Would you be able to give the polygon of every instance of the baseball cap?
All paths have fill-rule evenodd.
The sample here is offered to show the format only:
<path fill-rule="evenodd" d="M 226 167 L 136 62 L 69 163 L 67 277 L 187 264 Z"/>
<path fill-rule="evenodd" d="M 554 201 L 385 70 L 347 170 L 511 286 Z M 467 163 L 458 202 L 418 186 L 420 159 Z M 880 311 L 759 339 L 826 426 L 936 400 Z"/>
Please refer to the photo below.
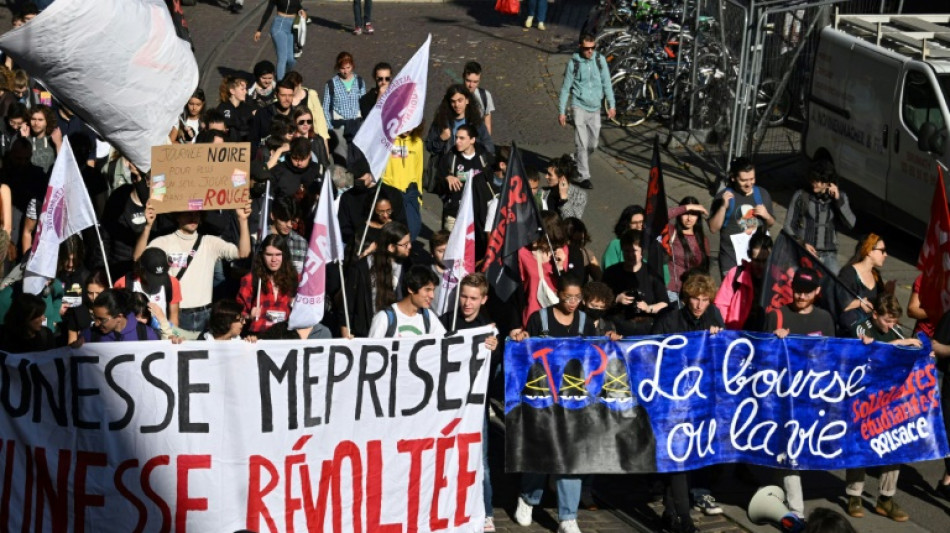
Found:
<path fill-rule="evenodd" d="M 796 272 L 791 284 L 793 291 L 803 293 L 812 292 L 820 286 L 820 278 L 818 274 L 814 269 L 807 267 L 801 267 Z"/>
<path fill-rule="evenodd" d="M 158 248 L 147 248 L 140 257 L 140 261 L 146 282 L 149 287 L 160 287 L 164 281 L 168 271 L 168 262 L 167 257 L 164 251 Z"/>

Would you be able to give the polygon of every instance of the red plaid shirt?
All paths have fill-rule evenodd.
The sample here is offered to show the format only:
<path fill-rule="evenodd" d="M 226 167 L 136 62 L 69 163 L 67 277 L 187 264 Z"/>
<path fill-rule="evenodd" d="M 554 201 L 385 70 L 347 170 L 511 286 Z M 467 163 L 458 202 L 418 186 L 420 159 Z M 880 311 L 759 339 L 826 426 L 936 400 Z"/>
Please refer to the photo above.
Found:
<path fill-rule="evenodd" d="M 249 321 L 248 331 L 252 333 L 259 333 L 265 331 L 275 324 L 289 319 L 292 303 L 295 295 L 276 291 L 269 280 L 261 282 L 260 297 L 260 314 L 258 319 Z M 252 309 L 257 305 L 257 286 L 258 280 L 254 278 L 252 274 L 248 273 L 241 279 L 240 288 L 236 299 L 243 307 L 244 313 L 250 316 Z"/>

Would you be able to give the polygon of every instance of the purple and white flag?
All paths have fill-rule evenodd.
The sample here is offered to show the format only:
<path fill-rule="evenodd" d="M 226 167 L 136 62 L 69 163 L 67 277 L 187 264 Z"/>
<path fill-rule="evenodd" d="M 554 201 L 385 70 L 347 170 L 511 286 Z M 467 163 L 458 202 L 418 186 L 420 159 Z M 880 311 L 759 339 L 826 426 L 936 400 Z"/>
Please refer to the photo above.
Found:
<path fill-rule="evenodd" d="M 443 258 L 443 263 L 446 267 L 441 279 L 437 302 L 434 310 L 436 315 L 440 316 L 452 310 L 457 299 L 456 290 L 461 280 L 467 275 L 475 271 L 475 243 L 474 239 L 475 231 L 472 187 L 473 178 L 469 178 L 465 183 L 460 205 L 455 224 L 449 238 Z"/>
<path fill-rule="evenodd" d="M 87 228 L 96 224 L 96 216 L 79 168 L 69 145 L 68 137 L 64 136 L 62 147 L 53 167 L 42 207 L 38 214 L 37 229 L 32 245 L 31 256 L 27 265 L 24 281 L 24 291 L 36 294 L 45 287 L 46 279 L 55 277 L 60 244 L 71 236 Z"/>
<path fill-rule="evenodd" d="M 332 206 L 334 197 L 332 181 L 332 173 L 328 170 L 325 175 L 320 196 L 315 214 L 314 223 L 301 281 L 288 322 L 289 329 L 302 329 L 314 326 L 320 322 L 324 316 L 326 296 L 326 269 L 328 264 L 337 261 L 342 261 L 344 257 L 344 248 L 337 218 L 333 214 Z"/>
<path fill-rule="evenodd" d="M 389 87 L 364 120 L 354 139 L 354 143 L 362 151 L 368 162 L 373 178 L 378 179 L 383 174 L 389 161 L 394 139 L 401 134 L 416 128 L 422 122 L 426 92 L 429 56 L 430 36 L 392 81 Z"/>

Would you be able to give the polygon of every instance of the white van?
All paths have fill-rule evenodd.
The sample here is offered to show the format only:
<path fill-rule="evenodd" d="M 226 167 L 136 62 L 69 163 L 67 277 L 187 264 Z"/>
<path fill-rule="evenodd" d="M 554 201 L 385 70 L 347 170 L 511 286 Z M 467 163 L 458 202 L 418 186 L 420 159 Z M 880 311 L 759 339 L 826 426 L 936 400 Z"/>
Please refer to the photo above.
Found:
<path fill-rule="evenodd" d="M 854 205 L 916 235 L 923 235 L 929 219 L 931 201 L 937 177 L 938 162 L 946 169 L 950 161 L 950 146 L 948 102 L 950 98 L 950 15 L 837 15 L 833 25 L 822 30 L 814 66 L 803 150 L 812 159 L 830 159 L 842 180 L 851 184 L 847 188 Z M 950 182 L 950 175 L 945 174 L 945 181 Z"/>

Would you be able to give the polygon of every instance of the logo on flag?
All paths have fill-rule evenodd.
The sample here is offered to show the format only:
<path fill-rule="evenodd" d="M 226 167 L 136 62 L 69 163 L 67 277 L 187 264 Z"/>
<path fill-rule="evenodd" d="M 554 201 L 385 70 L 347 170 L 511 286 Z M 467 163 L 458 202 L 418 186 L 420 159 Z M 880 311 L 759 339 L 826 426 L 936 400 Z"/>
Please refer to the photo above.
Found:
<path fill-rule="evenodd" d="M 419 103 L 419 96 L 416 83 L 407 75 L 396 79 L 384 94 L 379 104 L 384 133 L 387 146 L 391 146 L 398 135 L 410 129 L 406 124 L 414 115 Z"/>

